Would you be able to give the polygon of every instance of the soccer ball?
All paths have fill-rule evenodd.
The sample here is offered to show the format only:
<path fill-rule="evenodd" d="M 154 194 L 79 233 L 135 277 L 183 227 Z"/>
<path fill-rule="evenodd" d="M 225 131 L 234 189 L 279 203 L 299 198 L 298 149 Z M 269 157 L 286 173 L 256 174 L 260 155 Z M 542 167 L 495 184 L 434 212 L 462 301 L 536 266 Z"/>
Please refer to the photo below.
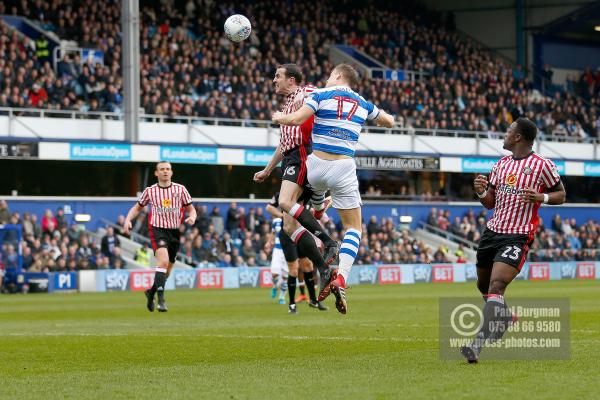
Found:
<path fill-rule="evenodd" d="M 226 21 L 224 25 L 224 30 L 226 35 L 231 41 L 236 42 L 240 42 L 248 38 L 251 32 L 251 24 L 249 20 L 244 16 L 240 14 L 236 14 L 229 17 Z"/>

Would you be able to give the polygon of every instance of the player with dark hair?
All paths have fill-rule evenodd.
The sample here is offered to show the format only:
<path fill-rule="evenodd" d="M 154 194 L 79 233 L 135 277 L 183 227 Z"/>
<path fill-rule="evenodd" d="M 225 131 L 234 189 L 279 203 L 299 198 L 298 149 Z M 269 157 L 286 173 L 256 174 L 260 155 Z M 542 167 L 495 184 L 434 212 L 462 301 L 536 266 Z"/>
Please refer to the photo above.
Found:
<path fill-rule="evenodd" d="M 322 286 L 329 280 L 332 271 L 327 267 L 337 256 L 339 245 L 322 228 L 318 221 L 326 207 L 325 192 L 313 192 L 311 203 L 316 212 L 315 216 L 298 201 L 307 183 L 307 172 L 306 163 L 308 156 L 312 152 L 311 137 L 313 119 L 307 119 L 304 124 L 296 126 L 280 126 L 281 135 L 279 144 L 269 163 L 265 168 L 254 175 L 254 181 L 259 183 L 264 181 L 281 161 L 283 174 L 279 198 L 279 204 L 283 212 L 283 229 L 294 242 L 302 253 L 308 257 L 320 273 Z M 311 94 L 315 87 L 308 85 L 302 86 L 303 75 L 299 67 L 295 64 L 285 64 L 278 67 L 273 80 L 276 94 L 286 96 L 286 103 L 282 112 L 286 114 L 292 113 L 302 106 L 306 97 Z M 313 237 L 307 234 L 307 230 L 321 240 L 325 246 L 324 255 L 320 252 Z"/>
<path fill-rule="evenodd" d="M 272 122 L 287 126 L 299 126 L 313 118 L 315 122 L 312 132 L 313 152 L 307 159 L 307 179 L 312 190 L 322 192 L 330 190 L 332 198 L 333 206 L 337 211 L 345 230 L 344 238 L 339 253 L 339 268 L 330 274 L 330 280 L 323 285 L 317 300 L 322 301 L 331 293 L 336 297 L 336 309 L 343 314 L 347 313 L 346 282 L 359 250 L 362 233 L 362 205 L 354 157 L 356 148 L 363 125 L 369 120 L 374 121 L 377 125 L 392 128 L 394 124 L 394 118 L 365 99 L 351 88 L 358 83 L 358 75 L 355 69 L 347 64 L 341 64 L 332 69 L 325 88 L 314 90 L 299 109 L 292 113 L 275 112 L 272 116 Z"/>
<path fill-rule="evenodd" d="M 192 202 L 192 198 L 185 186 L 171 181 L 173 173 L 170 162 L 161 161 L 156 164 L 154 173 L 158 180 L 158 183 L 146 188 L 142 193 L 137 203 L 130 209 L 125 220 L 123 228 L 124 234 L 128 234 L 132 226 L 132 222 L 146 205 L 150 205 L 151 209 L 148 221 L 150 237 L 157 263 L 153 287 L 145 291 L 147 302 L 148 311 L 154 311 L 154 296 L 158 293 L 158 304 L 157 308 L 160 313 L 168 311 L 164 298 L 165 283 L 176 260 L 180 245 L 180 233 L 179 228 L 184 218 L 183 209 L 189 214 L 185 221 L 188 225 L 194 225 L 197 214 Z"/>
<path fill-rule="evenodd" d="M 481 174 L 474 179 L 474 189 L 483 206 L 494 211 L 481 238 L 477 252 L 477 286 L 486 302 L 483 312 L 484 321 L 482 326 L 471 345 L 462 347 L 461 352 L 470 363 L 478 362 L 479 355 L 486 340 L 499 340 L 512 321 L 503 296 L 507 287 L 521 270 L 534 237 L 539 220 L 538 211 L 541 204 L 561 205 L 565 202 L 566 193 L 555 164 L 548 159 L 533 152 L 533 144 L 537 134 L 537 128 L 533 122 L 525 118 L 519 118 L 509 126 L 502 148 L 510 151 L 513 155 L 503 157 L 493 166 L 489 179 Z"/>

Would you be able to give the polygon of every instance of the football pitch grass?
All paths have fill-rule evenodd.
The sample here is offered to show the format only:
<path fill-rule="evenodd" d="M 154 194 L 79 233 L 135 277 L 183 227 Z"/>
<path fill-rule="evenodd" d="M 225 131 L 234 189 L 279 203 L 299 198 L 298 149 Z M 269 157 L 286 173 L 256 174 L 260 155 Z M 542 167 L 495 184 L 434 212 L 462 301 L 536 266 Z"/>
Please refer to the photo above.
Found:
<path fill-rule="evenodd" d="M 268 289 L 196 290 L 167 292 L 169 313 L 146 312 L 143 293 L 121 292 L 104 293 L 0 295 L 0 398 L 53 398 L 233 399 L 480 399 L 484 398 L 573 399 L 598 398 L 600 377 L 600 281 L 572 281 L 548 282 L 515 281 L 509 289 L 508 297 L 566 297 L 571 300 L 571 360 L 542 360 L 498 361 L 484 360 L 472 366 L 463 361 L 442 361 L 438 354 L 438 297 L 478 296 L 474 283 L 454 284 L 424 284 L 389 286 L 358 286 L 349 289 L 349 315 L 343 316 L 334 311 L 320 312 L 300 303 L 298 316 L 287 315 L 287 306 L 275 304 Z"/>

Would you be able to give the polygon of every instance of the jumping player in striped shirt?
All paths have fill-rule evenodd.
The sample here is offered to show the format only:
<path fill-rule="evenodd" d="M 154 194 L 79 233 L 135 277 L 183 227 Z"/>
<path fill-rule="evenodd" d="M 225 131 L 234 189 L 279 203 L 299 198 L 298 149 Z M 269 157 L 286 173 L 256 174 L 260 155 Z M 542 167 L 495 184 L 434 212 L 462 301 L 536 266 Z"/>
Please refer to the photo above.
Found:
<path fill-rule="evenodd" d="M 180 245 L 180 233 L 179 228 L 184 218 L 184 209 L 189 214 L 185 221 L 189 226 L 194 224 L 197 216 L 196 211 L 192 204 L 192 199 L 187 189 L 182 185 L 171 181 L 173 173 L 171 163 L 162 161 L 156 164 L 155 173 L 158 183 L 146 188 L 141 195 L 138 201 L 128 212 L 124 225 L 124 234 L 128 233 L 132 226 L 132 222 L 143 208 L 149 204 L 151 208 L 148 222 L 151 241 L 157 263 L 153 287 L 145 291 L 147 302 L 148 311 L 154 311 L 154 295 L 158 294 L 158 304 L 157 308 L 160 313 L 168 311 L 164 298 L 164 290 L 166 281 L 176 260 Z"/>
<path fill-rule="evenodd" d="M 330 280 L 322 288 L 317 300 L 322 301 L 332 292 L 336 298 L 336 307 L 340 313 L 345 314 L 347 310 L 345 289 L 348 276 L 357 254 L 362 234 L 361 200 L 356 173 L 356 165 L 353 158 L 362 126 L 369 120 L 373 120 L 379 125 L 391 128 L 394 123 L 393 117 L 366 100 L 352 89 L 359 84 L 359 76 L 355 69 L 347 64 L 341 64 L 333 68 L 325 88 L 313 91 L 299 110 L 291 114 L 273 113 L 272 122 L 284 125 L 298 126 L 314 116 L 315 120 L 312 134 L 313 152 L 307 159 L 307 177 L 311 188 L 317 192 L 330 190 L 333 201 L 333 207 L 336 208 L 346 231 L 339 254 L 339 269 L 331 274 Z"/>
<path fill-rule="evenodd" d="M 482 175 L 475 177 L 474 189 L 483 206 L 494 211 L 481 238 L 477 252 L 477 286 L 486 302 L 483 312 L 484 322 L 472 344 L 461 348 L 461 353 L 471 363 L 477 362 L 482 348 L 486 340 L 492 341 L 500 339 L 503 333 L 514 320 L 504 300 L 504 294 L 508 285 L 519 273 L 524 263 L 535 234 L 539 222 L 538 211 L 541 204 L 561 205 L 565 202 L 566 194 L 555 164 L 550 160 L 535 153 L 532 148 L 537 134 L 537 126 L 527 118 L 519 118 L 509 126 L 502 147 L 513 154 L 503 157 L 493 166 L 489 179 Z"/>
<path fill-rule="evenodd" d="M 283 229 L 298 247 L 301 252 L 309 258 L 320 273 L 322 287 L 330 279 L 331 271 L 328 266 L 337 256 L 340 246 L 322 228 L 318 221 L 327 207 L 324 192 L 313 191 L 311 203 L 316 214 L 311 213 L 299 200 L 307 183 L 307 174 L 306 161 L 311 151 L 311 143 L 310 136 L 313 124 L 313 120 L 307 118 L 304 124 L 296 126 L 280 126 L 281 135 L 279 144 L 269 163 L 265 168 L 254 175 L 254 181 L 258 183 L 263 182 L 277 166 L 281 161 L 283 174 L 279 198 L 279 204 L 283 212 Z M 283 113 L 292 113 L 302 106 L 306 98 L 315 88 L 310 85 L 302 85 L 303 75 L 299 67 L 295 64 L 285 64 L 278 67 L 273 80 L 276 94 L 286 96 L 286 103 L 283 109 Z M 323 256 L 311 234 L 306 234 L 308 230 L 324 243 L 325 248 Z"/>

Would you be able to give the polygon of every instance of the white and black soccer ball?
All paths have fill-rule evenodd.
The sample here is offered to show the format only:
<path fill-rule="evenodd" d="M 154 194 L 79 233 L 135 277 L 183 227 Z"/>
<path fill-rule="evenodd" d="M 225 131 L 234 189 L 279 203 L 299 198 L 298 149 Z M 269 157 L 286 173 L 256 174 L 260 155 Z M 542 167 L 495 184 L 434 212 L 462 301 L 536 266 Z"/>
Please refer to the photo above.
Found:
<path fill-rule="evenodd" d="M 244 15 L 238 14 L 234 14 L 227 19 L 224 25 L 224 29 L 225 33 L 229 40 L 236 42 L 240 42 L 248 38 L 251 32 L 251 24 L 249 20 Z"/>

